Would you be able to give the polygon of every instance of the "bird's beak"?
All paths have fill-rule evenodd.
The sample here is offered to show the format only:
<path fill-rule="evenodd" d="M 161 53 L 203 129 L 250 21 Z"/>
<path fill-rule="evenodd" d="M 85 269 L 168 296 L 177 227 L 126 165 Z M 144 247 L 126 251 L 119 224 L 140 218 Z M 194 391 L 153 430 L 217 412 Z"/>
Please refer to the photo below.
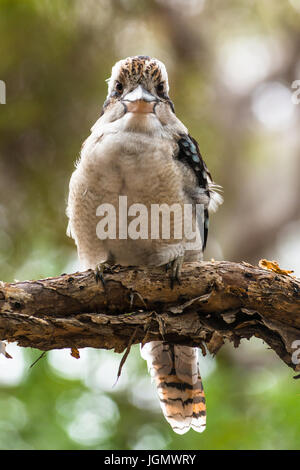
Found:
<path fill-rule="evenodd" d="M 139 113 L 150 113 L 154 112 L 155 105 L 158 101 L 156 97 L 146 90 L 139 84 L 134 90 L 128 93 L 124 96 L 122 100 L 126 107 L 128 112 Z"/>

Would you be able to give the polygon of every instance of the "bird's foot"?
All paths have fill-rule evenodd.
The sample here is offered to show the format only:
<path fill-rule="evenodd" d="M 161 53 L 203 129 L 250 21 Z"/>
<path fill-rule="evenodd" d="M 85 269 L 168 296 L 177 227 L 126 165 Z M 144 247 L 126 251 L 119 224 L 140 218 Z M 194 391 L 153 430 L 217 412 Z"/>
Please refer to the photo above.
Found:
<path fill-rule="evenodd" d="M 96 265 L 95 270 L 94 268 L 95 279 L 97 283 L 101 282 L 103 286 L 104 290 L 106 287 L 106 283 L 104 277 L 104 273 L 108 271 L 110 272 L 111 270 L 111 265 L 105 262 L 104 262 Z"/>
<path fill-rule="evenodd" d="M 173 289 L 176 282 L 181 285 L 181 271 L 183 263 L 184 257 L 184 255 L 181 256 L 179 256 L 172 261 L 166 264 L 166 271 L 170 270 L 171 289 Z"/>

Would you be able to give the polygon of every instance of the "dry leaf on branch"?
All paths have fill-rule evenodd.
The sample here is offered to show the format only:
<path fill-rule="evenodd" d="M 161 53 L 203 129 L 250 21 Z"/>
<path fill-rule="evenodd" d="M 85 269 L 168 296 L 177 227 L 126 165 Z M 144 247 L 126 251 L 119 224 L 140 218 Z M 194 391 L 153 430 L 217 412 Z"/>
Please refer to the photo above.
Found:
<path fill-rule="evenodd" d="M 295 271 L 292 270 L 285 270 L 280 268 L 278 263 L 275 261 L 269 261 L 265 259 L 261 259 L 258 264 L 261 268 L 272 271 L 279 274 L 285 275 L 289 275 Z"/>

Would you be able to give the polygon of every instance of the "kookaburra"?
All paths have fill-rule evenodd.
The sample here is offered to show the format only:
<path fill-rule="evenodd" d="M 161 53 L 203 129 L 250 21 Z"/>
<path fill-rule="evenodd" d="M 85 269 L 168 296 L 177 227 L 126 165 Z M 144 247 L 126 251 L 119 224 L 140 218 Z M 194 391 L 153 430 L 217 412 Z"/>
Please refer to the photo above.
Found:
<path fill-rule="evenodd" d="M 168 75 L 164 64 L 158 60 L 147 56 L 136 56 L 121 60 L 114 65 L 108 84 L 108 94 L 100 117 L 91 129 L 91 133 L 82 146 L 81 155 L 70 181 L 67 214 L 69 218 L 68 233 L 75 239 L 82 268 L 98 268 L 102 263 L 137 266 L 169 266 L 172 280 L 179 280 L 182 262 L 201 260 L 207 237 L 208 225 L 208 210 L 215 210 L 222 199 L 200 154 L 197 142 L 190 136 L 187 129 L 176 116 L 173 104 L 169 97 Z M 141 351 L 142 357 L 147 360 L 150 373 L 156 384 L 163 413 L 175 432 L 181 434 L 187 432 L 191 427 L 200 433 L 205 429 L 206 419 L 205 399 L 200 375 L 196 348 L 156 341 L 145 344 Z M 170 235 L 166 237 L 161 235 L 153 237 L 150 227 L 151 216 L 146 221 L 147 232 L 130 238 L 119 220 L 113 221 L 112 236 L 100 236 L 96 226 L 108 207 L 114 207 L 117 215 L 121 195 L 126 198 L 127 207 L 142 207 L 150 211 L 153 207 L 162 206 L 171 208 L 200 205 L 203 209 L 199 216 L 193 211 L 192 219 L 197 234 L 201 234 L 191 248 L 189 235 L 184 231 L 174 236 L 174 230 L 181 221 L 175 213 L 170 218 Z M 106 223 L 111 222 L 107 216 Z M 124 212 L 120 216 L 124 220 Z"/>

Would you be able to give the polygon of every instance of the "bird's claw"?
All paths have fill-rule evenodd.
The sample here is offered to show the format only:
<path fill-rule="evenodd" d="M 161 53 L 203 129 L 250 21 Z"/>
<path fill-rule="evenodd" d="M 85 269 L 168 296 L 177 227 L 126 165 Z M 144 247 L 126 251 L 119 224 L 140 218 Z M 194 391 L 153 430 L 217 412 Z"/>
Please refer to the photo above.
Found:
<path fill-rule="evenodd" d="M 166 271 L 171 270 L 170 278 L 171 288 L 172 290 L 174 287 L 175 283 L 181 284 L 181 271 L 183 263 L 184 257 L 185 256 L 180 256 L 175 259 L 166 265 Z"/>
<path fill-rule="evenodd" d="M 95 279 L 97 283 L 101 282 L 103 286 L 104 290 L 106 287 L 106 282 L 104 278 L 104 274 L 105 270 L 110 270 L 111 266 L 108 264 L 104 262 L 105 263 L 100 263 L 96 265 L 94 272 L 95 276 Z"/>

